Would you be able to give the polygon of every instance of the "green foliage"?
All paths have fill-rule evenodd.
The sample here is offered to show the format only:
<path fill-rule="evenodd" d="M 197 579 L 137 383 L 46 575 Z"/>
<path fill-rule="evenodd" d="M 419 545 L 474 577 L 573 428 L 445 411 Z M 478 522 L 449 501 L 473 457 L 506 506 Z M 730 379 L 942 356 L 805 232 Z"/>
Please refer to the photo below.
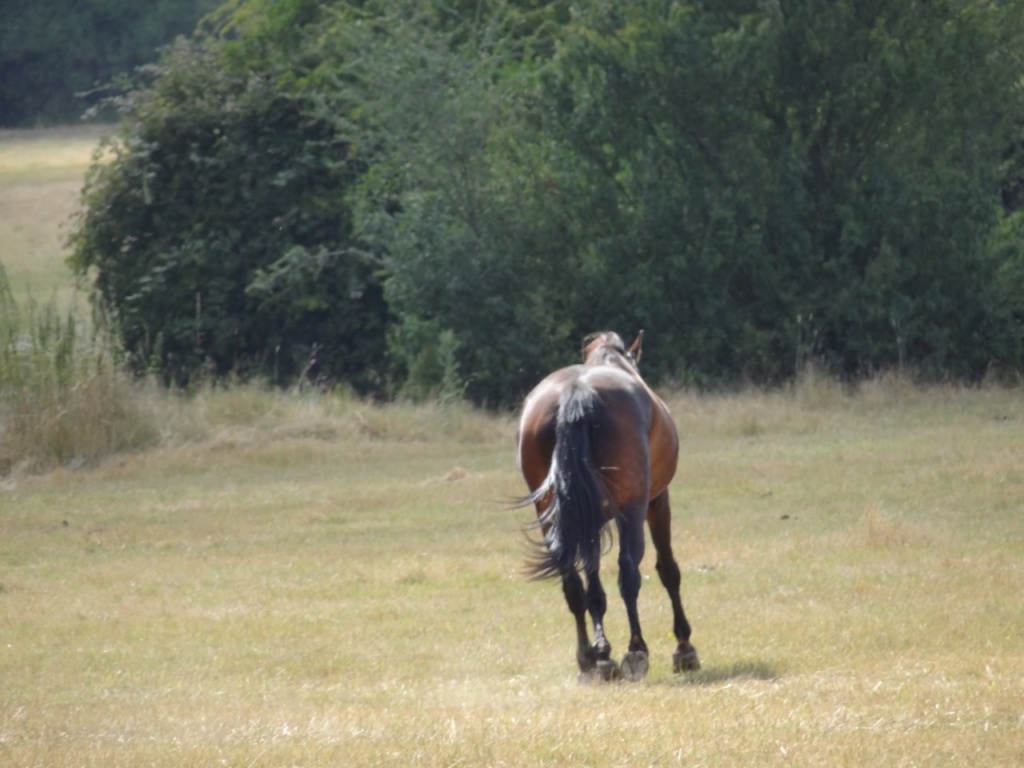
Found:
<path fill-rule="evenodd" d="M 95 287 L 102 304 L 115 315 L 134 371 L 155 370 L 168 380 L 184 383 L 201 371 L 217 375 L 263 375 L 278 383 L 317 377 L 342 378 L 363 391 L 378 386 L 386 313 L 374 267 L 351 248 L 350 219 L 343 195 L 360 168 L 351 162 L 348 142 L 334 133 L 331 125 L 313 114 L 314 96 L 306 91 L 317 61 L 252 38 L 244 44 L 178 43 L 169 50 L 151 85 L 130 92 L 118 104 L 125 115 L 120 133 L 102 152 L 90 174 L 84 193 L 85 209 L 74 234 L 72 264 L 80 274 L 95 274 Z"/>
<path fill-rule="evenodd" d="M 813 363 L 847 379 L 898 366 L 935 378 L 979 379 L 994 368 L 1012 374 L 1024 363 L 1017 227 L 1003 219 L 1019 180 L 1021 69 L 1016 51 L 1024 30 L 1021 2 L 869 3 L 802 0 L 705 4 L 648 0 L 623 5 L 610 0 L 447 3 L 375 0 L 330 3 L 253 1 L 230 4 L 209 19 L 207 40 L 174 48 L 149 86 L 132 93 L 114 161 L 93 171 L 75 261 L 82 273 L 95 268 L 98 290 L 117 317 L 138 369 L 151 363 L 178 380 L 204 365 L 216 373 L 260 371 L 279 381 L 300 378 L 315 355 L 315 373 L 391 394 L 469 398 L 492 406 L 514 402 L 548 369 L 565 363 L 584 332 L 612 326 L 625 334 L 648 328 L 648 378 L 698 383 L 788 380 Z"/>
<path fill-rule="evenodd" d="M 796 160 L 798 205 L 788 205 L 798 232 L 807 238 L 804 248 L 791 249 L 792 235 L 769 218 L 766 223 L 771 255 L 798 268 L 802 292 L 794 308 L 813 319 L 822 357 L 837 371 L 855 375 L 908 358 L 931 374 L 976 377 L 1005 352 L 1006 325 L 992 311 L 993 270 L 984 243 L 998 216 L 998 162 L 1012 132 L 1011 116 L 1019 114 L 1018 67 L 1004 55 L 1016 45 L 1020 32 L 1020 7 L 959 3 L 925 7 L 916 3 L 884 4 L 796 2 L 797 12 L 773 20 L 774 97 L 763 111 L 771 127 L 767 152 Z"/>
<path fill-rule="evenodd" d="M 1020 32 L 1020 8 L 953 4 L 923 11 L 914 2 L 872 7 L 851 3 L 732 4 L 713 8 L 657 1 L 622 5 L 597 1 L 578 4 L 552 59 L 523 57 L 502 33 L 500 13 L 472 34 L 440 34 L 413 17 L 391 15 L 361 52 L 364 111 L 380 132 L 372 171 L 361 183 L 368 206 L 357 213 L 356 227 L 386 255 L 388 299 L 395 316 L 454 332 L 472 399 L 488 402 L 512 401 L 588 329 L 651 327 L 652 379 L 780 381 L 800 372 L 809 359 L 850 378 L 905 363 L 930 376 L 979 377 L 994 364 L 1016 367 L 1021 357 L 1019 332 L 996 302 L 997 265 L 986 240 L 998 217 L 999 162 L 1020 110 L 1016 57 L 1007 56 Z"/>
<path fill-rule="evenodd" d="M 428 350 L 446 348 L 447 333 L 458 342 L 451 346 L 467 395 L 476 402 L 505 403 L 527 389 L 549 367 L 561 362 L 583 332 L 572 320 L 573 275 L 562 267 L 573 260 L 573 248 L 561 223 L 551 217 L 545 195 L 563 171 L 554 145 L 537 144 L 531 103 L 538 61 L 520 39 L 523 18 L 505 6 L 448 30 L 425 22 L 421 5 L 393 3 L 359 27 L 349 28 L 344 43 L 353 63 L 344 70 L 353 103 L 358 104 L 359 124 L 350 127 L 358 132 L 370 172 L 361 178 L 356 199 L 356 232 L 387 267 L 386 298 L 398 320 L 392 349 L 399 376 L 410 378 L 406 393 L 445 390 L 442 367 Z"/>
<path fill-rule="evenodd" d="M 590 2 L 558 59 L 546 88 L 552 108 L 548 130 L 597 170 L 605 188 L 582 184 L 577 193 L 594 196 L 605 226 L 588 228 L 601 271 L 590 296 L 609 286 L 625 307 L 613 321 L 622 326 L 643 315 L 684 361 L 704 375 L 775 380 L 792 375 L 810 355 L 844 375 L 861 375 L 909 357 L 922 369 L 970 378 L 983 372 L 1010 330 L 991 307 L 992 264 L 983 243 L 998 214 L 998 160 L 1012 127 L 1007 117 L 1020 113 L 1017 67 L 1007 55 L 1020 33 L 1020 8 L 952 4 L 923 10 L 914 3 L 885 4 L 796 2 L 771 7 L 737 3 L 727 10 L 656 2 L 619 6 Z"/>
<path fill-rule="evenodd" d="M 0 26 L 0 126 L 11 127 L 77 120 L 88 107 L 95 105 L 111 80 L 155 59 L 158 48 L 169 43 L 178 35 L 190 33 L 203 15 L 216 7 L 218 0 L 154 0 L 144 3 L 127 0 L 49 0 L 44 3 L 5 3 Z"/>
<path fill-rule="evenodd" d="M 390 347 L 393 356 L 405 364 L 404 381 L 398 394 L 414 401 L 435 400 L 443 404 L 459 401 L 464 397 L 466 386 L 459 373 L 458 342 L 453 331 L 440 329 L 435 322 L 418 321 L 413 317 L 407 317 L 393 330 Z"/>

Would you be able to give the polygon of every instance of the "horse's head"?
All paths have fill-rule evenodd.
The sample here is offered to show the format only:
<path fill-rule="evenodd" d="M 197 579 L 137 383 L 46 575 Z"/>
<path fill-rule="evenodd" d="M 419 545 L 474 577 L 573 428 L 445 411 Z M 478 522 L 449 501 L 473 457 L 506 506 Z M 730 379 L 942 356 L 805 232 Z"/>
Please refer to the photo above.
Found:
<path fill-rule="evenodd" d="M 639 373 L 639 365 L 642 352 L 642 346 L 643 330 L 641 330 L 632 345 L 627 349 L 621 337 L 616 332 L 606 331 L 593 333 L 584 338 L 582 352 L 584 363 L 589 365 L 612 364 L 635 373 Z"/>

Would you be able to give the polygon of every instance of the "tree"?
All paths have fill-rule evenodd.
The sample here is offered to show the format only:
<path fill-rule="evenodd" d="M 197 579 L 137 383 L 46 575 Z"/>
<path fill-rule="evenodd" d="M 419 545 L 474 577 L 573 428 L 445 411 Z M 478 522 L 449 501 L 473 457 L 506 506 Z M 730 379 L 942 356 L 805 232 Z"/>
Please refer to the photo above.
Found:
<path fill-rule="evenodd" d="M 820 286 L 813 298 L 823 355 L 841 372 L 857 375 L 906 360 L 933 374 L 977 378 L 996 360 L 1012 363 L 1019 353 L 1008 350 L 1010 328 L 991 301 L 997 278 L 987 241 L 999 214 L 999 159 L 1013 129 L 1011 119 L 1020 112 L 1019 67 L 1010 55 L 1021 35 L 1020 4 L 974 3 L 906 4 L 833 4 L 828 25 L 820 21 L 824 8 L 815 3 L 788 3 L 779 22 L 786 31 L 778 37 L 778 83 L 786 101 L 765 112 L 788 133 L 775 131 L 774 150 L 801 152 L 807 203 L 802 221 L 819 259 L 808 276 Z M 783 110 L 801 104 L 797 119 L 783 120 Z"/>
<path fill-rule="evenodd" d="M 354 198 L 357 234 L 386 268 L 386 298 L 396 320 L 390 334 L 390 349 L 404 393 L 416 396 L 457 386 L 474 402 L 506 404 L 528 389 L 548 364 L 564 358 L 565 345 L 578 343 L 577 330 L 565 322 L 572 300 L 560 307 L 558 296 L 572 296 L 572 272 L 561 269 L 566 240 L 545 235 L 544 228 L 557 225 L 545 212 L 535 191 L 559 173 L 549 148 L 539 147 L 529 120 L 529 85 L 536 67 L 534 57 L 551 49 L 527 33 L 524 16 L 506 5 L 447 24 L 436 22 L 430 5 L 392 2 L 366 7 L 363 23 L 332 30 L 332 37 L 353 63 L 342 69 L 342 85 L 359 118 L 356 125 L 349 114 L 338 113 L 339 132 L 354 131 L 369 171 L 361 179 Z M 546 41 L 553 34 L 545 16 L 537 32 Z"/>
<path fill-rule="evenodd" d="M 709 5 L 651 0 L 626 6 L 598 0 L 585 4 L 548 80 L 548 132 L 592 167 L 605 184 L 582 187 L 573 194 L 614 198 L 614 205 L 596 204 L 603 221 L 585 224 L 597 278 L 588 288 L 592 296 L 615 294 L 671 337 L 675 376 L 689 367 L 703 376 L 779 381 L 811 356 L 843 375 L 856 376 L 905 361 L 932 373 L 976 378 L 997 358 L 1016 365 L 1020 354 L 1016 330 L 994 307 L 995 263 L 985 243 L 998 215 L 999 161 L 1020 111 L 1019 67 L 1013 51 L 1021 32 L 1019 3 L 856 3 L 792 0 L 771 4 L 739 2 Z"/>
<path fill-rule="evenodd" d="M 977 379 L 994 366 L 1013 371 L 1022 363 L 1019 226 L 1000 217 L 1017 170 L 1012 148 L 1019 137 L 1021 2 L 951 0 L 941 3 L 729 0 L 712 4 L 673 0 L 439 3 L 387 0 L 251 2 L 210 17 L 214 37 L 175 48 L 150 84 L 124 100 L 128 117 L 111 164 L 94 169 L 77 238 L 76 265 L 90 271 L 143 368 L 150 360 L 175 379 L 207 364 L 214 372 L 257 371 L 294 379 L 315 356 L 317 373 L 408 396 L 460 395 L 491 405 L 514 403 L 589 330 L 649 328 L 648 380 L 784 382 L 811 360 L 849 379 L 901 364 L 927 375 Z"/>

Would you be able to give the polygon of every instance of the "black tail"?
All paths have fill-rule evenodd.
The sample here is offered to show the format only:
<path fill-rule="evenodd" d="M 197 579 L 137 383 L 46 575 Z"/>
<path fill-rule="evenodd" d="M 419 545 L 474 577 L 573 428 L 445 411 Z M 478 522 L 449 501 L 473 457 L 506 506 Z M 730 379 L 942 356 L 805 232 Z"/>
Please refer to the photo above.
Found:
<path fill-rule="evenodd" d="M 602 405 L 593 390 L 585 385 L 575 383 L 561 394 L 556 429 L 556 441 L 547 480 L 523 503 L 537 502 L 551 491 L 551 503 L 535 525 L 546 529 L 543 542 L 539 543 L 538 554 L 527 564 L 527 571 L 535 579 L 558 577 L 579 568 L 588 573 L 597 570 L 602 547 L 602 531 L 608 518 L 603 507 L 611 502 L 600 478 L 593 467 L 591 445 L 595 412 Z"/>

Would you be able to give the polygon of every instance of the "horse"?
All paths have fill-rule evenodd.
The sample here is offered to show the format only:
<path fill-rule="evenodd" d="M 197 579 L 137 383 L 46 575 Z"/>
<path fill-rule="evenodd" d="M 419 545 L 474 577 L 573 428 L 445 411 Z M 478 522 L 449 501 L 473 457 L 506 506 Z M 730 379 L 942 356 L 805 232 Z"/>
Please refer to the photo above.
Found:
<path fill-rule="evenodd" d="M 674 673 L 699 669 L 700 665 L 680 596 L 680 571 L 671 547 L 671 518 L 668 487 L 677 469 L 678 435 L 668 408 L 639 375 L 643 330 L 628 349 L 618 334 L 608 331 L 588 335 L 582 344 L 583 363 L 563 368 L 545 377 L 526 397 L 517 429 L 517 463 L 530 491 L 516 506 L 536 506 L 536 526 L 544 533 L 526 569 L 534 579 L 560 578 L 565 599 L 575 619 L 577 635 L 576 657 L 582 679 L 641 679 L 649 672 L 648 648 L 641 631 L 637 603 L 641 582 L 639 567 L 645 551 L 644 523 L 646 519 L 656 553 L 656 570 L 671 600 L 676 648 L 672 656 Z M 618 534 L 619 591 L 626 608 L 631 638 L 620 668 L 611 658 L 611 646 L 603 630 L 607 603 L 599 572 L 603 545 L 611 536 L 606 524 L 614 520 Z M 593 624 L 594 642 L 590 643 L 586 622 L 588 611 Z"/>

